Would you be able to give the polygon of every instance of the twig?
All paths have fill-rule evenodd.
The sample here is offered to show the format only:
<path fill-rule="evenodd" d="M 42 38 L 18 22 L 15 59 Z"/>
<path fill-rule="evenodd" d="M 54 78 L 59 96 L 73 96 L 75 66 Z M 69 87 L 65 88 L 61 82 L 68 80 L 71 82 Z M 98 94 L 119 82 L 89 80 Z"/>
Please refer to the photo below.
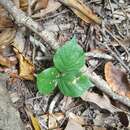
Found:
<path fill-rule="evenodd" d="M 105 53 L 92 52 L 89 52 L 85 53 L 85 56 L 88 57 L 101 58 L 102 59 L 113 60 L 113 57 Z"/>
<path fill-rule="evenodd" d="M 49 110 L 49 113 L 52 113 L 56 103 L 60 97 L 61 95 L 58 93 L 53 99 L 51 103 L 50 104 L 48 112 Z"/>

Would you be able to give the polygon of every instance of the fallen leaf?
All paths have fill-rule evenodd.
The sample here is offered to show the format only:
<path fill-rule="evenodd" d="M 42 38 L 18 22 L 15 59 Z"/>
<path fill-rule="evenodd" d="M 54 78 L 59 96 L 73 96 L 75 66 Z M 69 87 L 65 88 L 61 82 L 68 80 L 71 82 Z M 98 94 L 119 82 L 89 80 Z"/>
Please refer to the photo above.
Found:
<path fill-rule="evenodd" d="M 85 130 L 85 127 L 83 127 L 79 124 L 76 122 L 74 121 L 76 120 L 70 119 L 69 119 L 68 123 L 65 129 L 66 130 Z"/>
<path fill-rule="evenodd" d="M 20 9 L 24 10 L 22 11 L 27 11 L 28 7 L 28 0 L 20 0 Z"/>
<path fill-rule="evenodd" d="M 35 68 L 34 70 L 34 65 L 26 58 L 15 48 L 12 49 L 14 50 L 19 61 L 19 76 L 24 79 L 29 80 L 33 80 L 34 78 L 34 72 Z"/>
<path fill-rule="evenodd" d="M 63 121 L 64 115 L 63 113 L 50 113 L 48 117 L 48 128 L 50 129 L 59 128 L 59 124 L 58 121 L 59 123 L 62 119 Z"/>
<path fill-rule="evenodd" d="M 105 78 L 107 82 L 113 91 L 117 93 L 122 96 L 128 96 L 130 99 L 130 86 L 129 82 L 127 78 L 127 74 L 120 69 L 115 67 L 112 63 L 113 62 L 107 62 L 105 65 L 105 71 L 104 69 L 105 73 Z"/>
<path fill-rule="evenodd" d="M 70 112 L 68 115 L 69 119 L 72 119 L 77 123 L 81 125 L 85 125 L 84 118 L 81 117 L 74 114 L 75 113 Z"/>
<path fill-rule="evenodd" d="M 1 16 L 0 14 L 0 28 L 10 28 L 14 26 L 13 22 L 12 21 L 9 17 L 5 16 Z"/>
<path fill-rule="evenodd" d="M 7 13 L 3 7 L 3 6 L 0 5 L 0 16 L 4 16 L 8 14 Z"/>
<path fill-rule="evenodd" d="M 57 128 L 58 126 L 57 120 L 52 116 L 54 115 L 49 114 L 48 121 L 48 128 L 51 129 Z"/>
<path fill-rule="evenodd" d="M 94 14 L 91 9 L 87 6 L 80 0 L 65 0 L 61 3 L 63 3 L 69 7 L 70 7 L 71 10 L 79 17 L 87 23 L 94 23 L 101 24 L 101 19 Z"/>
<path fill-rule="evenodd" d="M 42 124 L 44 124 L 44 126 L 47 125 L 45 126 L 49 128 L 46 129 L 59 129 L 60 125 L 59 127 L 60 122 L 64 120 L 64 114 L 60 112 L 55 112 L 57 113 L 49 113 L 41 116 L 40 119 L 41 117 L 44 121 L 44 123 L 41 122 L 43 121 L 40 121 L 42 127 Z"/>
<path fill-rule="evenodd" d="M 54 0 L 49 0 L 47 8 L 40 11 L 40 13 L 35 13 L 37 14 L 32 15 L 32 18 L 39 18 L 43 17 L 49 13 L 56 11 L 61 5 L 60 3 Z"/>
<path fill-rule="evenodd" d="M 28 0 L 13 0 L 13 1 L 17 7 L 18 8 L 22 9 L 23 11 L 27 11 L 28 7 Z"/>
<path fill-rule="evenodd" d="M 37 4 L 35 5 L 35 9 L 34 10 L 36 11 L 41 9 L 45 9 L 48 5 L 48 0 L 38 0 Z"/>
<path fill-rule="evenodd" d="M 116 112 L 121 111 L 121 110 L 112 105 L 109 98 L 105 95 L 101 96 L 93 92 L 85 92 L 83 96 L 81 98 L 85 101 L 91 102 L 97 104 L 101 109 L 105 109 L 111 112 L 112 113 Z"/>
<path fill-rule="evenodd" d="M 9 29 L 4 29 L 0 34 L 0 46 L 4 46 L 2 45 L 6 46 L 12 43 L 15 37 L 16 31 L 14 28 L 7 28 Z"/>

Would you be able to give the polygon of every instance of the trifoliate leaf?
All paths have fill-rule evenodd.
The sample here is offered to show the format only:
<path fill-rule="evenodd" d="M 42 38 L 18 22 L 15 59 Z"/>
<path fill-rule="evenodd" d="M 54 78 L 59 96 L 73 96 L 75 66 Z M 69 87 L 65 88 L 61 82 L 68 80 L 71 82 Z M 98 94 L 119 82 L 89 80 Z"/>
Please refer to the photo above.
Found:
<path fill-rule="evenodd" d="M 59 48 L 54 56 L 54 64 L 57 69 L 61 72 L 79 71 L 79 70 L 85 63 L 85 56 L 82 48 L 78 45 L 75 37 L 74 37 L 64 45 L 62 46 L 64 47 Z"/>
<path fill-rule="evenodd" d="M 66 73 L 62 75 L 58 81 L 58 86 L 61 91 L 64 95 L 74 97 L 78 97 L 82 95 L 83 93 L 84 92 L 88 89 L 93 86 L 93 85 L 89 79 L 85 76 L 81 74 L 80 75 L 76 75 L 72 73 L 68 74 L 69 73 Z"/>
<path fill-rule="evenodd" d="M 49 68 L 43 71 L 37 75 L 37 84 L 39 92 L 43 94 L 48 94 L 52 92 L 53 91 L 57 84 L 57 78 L 59 74 L 56 68 L 52 67 L 53 68 Z"/>

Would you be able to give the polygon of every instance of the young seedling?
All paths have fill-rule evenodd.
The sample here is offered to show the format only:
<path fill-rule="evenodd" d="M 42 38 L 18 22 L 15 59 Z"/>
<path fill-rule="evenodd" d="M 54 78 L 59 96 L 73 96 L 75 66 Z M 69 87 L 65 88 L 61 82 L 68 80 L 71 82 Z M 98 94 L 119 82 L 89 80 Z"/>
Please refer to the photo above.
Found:
<path fill-rule="evenodd" d="M 47 94 L 52 93 L 56 86 L 58 86 L 60 90 L 64 95 L 74 97 L 78 97 L 80 96 L 87 90 L 91 87 L 93 86 L 93 85 L 89 79 L 84 75 L 80 72 L 80 70 L 85 64 L 85 55 L 83 49 L 78 45 L 75 37 L 73 37 L 70 41 L 66 42 L 62 47 L 58 49 L 53 58 L 54 66 L 43 71 L 36 76 L 37 80 L 37 84 L 39 92 L 43 94 Z"/>

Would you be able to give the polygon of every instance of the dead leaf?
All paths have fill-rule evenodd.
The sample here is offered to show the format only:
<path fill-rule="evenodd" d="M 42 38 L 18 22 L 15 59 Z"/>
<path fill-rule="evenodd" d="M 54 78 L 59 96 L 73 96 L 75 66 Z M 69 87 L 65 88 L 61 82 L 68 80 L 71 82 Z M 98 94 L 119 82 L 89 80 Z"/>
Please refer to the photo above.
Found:
<path fill-rule="evenodd" d="M 109 62 L 105 64 L 105 71 L 104 69 L 105 73 L 105 78 L 109 85 L 112 89 L 112 90 L 120 95 L 124 96 L 128 96 L 130 99 L 130 86 L 129 82 L 127 78 L 127 74 L 120 69 L 115 67 L 112 63 L 113 62 Z"/>
<path fill-rule="evenodd" d="M 27 11 L 28 7 L 28 0 L 20 0 L 20 9 L 24 10 L 22 11 Z"/>
<path fill-rule="evenodd" d="M 34 70 L 34 65 L 26 58 L 15 48 L 12 49 L 14 50 L 19 61 L 19 76 L 24 79 L 29 80 L 33 80 L 34 78 L 34 72 L 35 68 Z"/>
<path fill-rule="evenodd" d="M 101 19 L 94 14 L 91 9 L 87 6 L 80 0 L 64 0 L 63 3 L 69 7 L 70 7 L 71 10 L 79 17 L 87 23 L 94 23 L 101 24 Z"/>
<path fill-rule="evenodd" d="M 59 122 L 63 121 L 64 117 L 64 114 L 60 112 L 56 112 L 58 113 L 50 113 L 40 116 L 40 119 L 41 117 L 44 121 L 44 126 L 47 125 L 45 126 L 49 128 L 46 129 L 59 129 L 60 126 L 59 125 L 60 123 Z M 42 126 L 42 121 L 41 124 Z"/>
<path fill-rule="evenodd" d="M 76 120 L 70 119 L 69 120 L 67 126 L 65 129 L 66 130 L 85 130 L 85 127 L 83 127 L 79 124 L 76 122 L 74 121 Z"/>
<path fill-rule="evenodd" d="M 101 109 L 105 109 L 111 112 L 112 113 L 116 112 L 121 111 L 121 110 L 117 108 L 112 105 L 109 98 L 105 95 L 101 96 L 93 92 L 85 92 L 83 96 L 81 98 L 85 101 L 91 102 L 97 104 Z"/>
<path fill-rule="evenodd" d="M 13 22 L 9 16 L 7 11 L 0 5 L 0 32 L 1 30 L 1 29 L 10 28 L 14 27 L 14 23 Z"/>
<path fill-rule="evenodd" d="M 0 16 L 0 28 L 10 28 L 14 26 L 13 22 L 12 21 L 9 17 L 5 16 Z"/>
<path fill-rule="evenodd" d="M 38 10 L 47 8 L 48 4 L 48 0 L 38 0 L 38 1 L 36 5 L 34 10 L 37 11 Z"/>
<path fill-rule="evenodd" d="M 9 29 L 4 29 L 0 34 L 0 46 L 4 46 L 2 45 L 6 46 L 12 43 L 14 39 L 16 32 L 17 31 L 13 28 L 7 28 Z"/>
<path fill-rule="evenodd" d="M 48 128 L 51 129 L 58 128 L 59 126 L 58 121 L 59 123 L 62 119 L 63 121 L 64 115 L 63 113 L 54 113 L 52 114 L 53 113 L 49 114 L 48 119 Z"/>
<path fill-rule="evenodd" d="M 8 14 L 7 13 L 3 7 L 3 6 L 0 5 L 0 16 L 4 16 Z"/>
<path fill-rule="evenodd" d="M 49 13 L 56 11 L 61 5 L 60 3 L 54 0 L 49 0 L 47 8 L 40 11 L 40 13 L 35 13 L 37 14 L 32 15 L 32 18 L 39 18 L 43 17 Z"/>
<path fill-rule="evenodd" d="M 28 0 L 13 0 L 13 1 L 17 7 L 18 8 L 22 9 L 23 11 L 27 11 L 28 7 Z"/>
<path fill-rule="evenodd" d="M 70 120 L 71 119 L 72 119 L 76 122 L 81 125 L 85 125 L 84 119 L 82 117 L 78 116 L 71 112 L 68 114 Z"/>
<path fill-rule="evenodd" d="M 10 58 L 12 57 L 8 58 L 1 55 L 0 56 L 0 65 L 7 66 L 5 67 L 10 67 L 16 65 L 17 61 L 15 58 Z"/>
<path fill-rule="evenodd" d="M 48 128 L 51 129 L 57 128 L 58 126 L 57 120 L 52 116 L 54 115 L 49 114 L 48 121 Z"/>

